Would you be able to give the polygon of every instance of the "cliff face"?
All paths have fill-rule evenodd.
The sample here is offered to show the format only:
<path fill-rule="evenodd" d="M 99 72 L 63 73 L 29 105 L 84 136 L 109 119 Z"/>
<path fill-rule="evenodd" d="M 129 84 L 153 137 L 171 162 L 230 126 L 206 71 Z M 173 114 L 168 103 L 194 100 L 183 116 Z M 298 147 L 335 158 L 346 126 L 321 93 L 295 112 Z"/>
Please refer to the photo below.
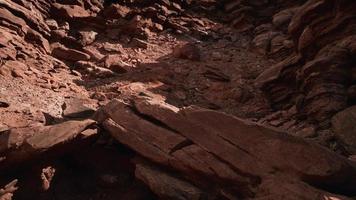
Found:
<path fill-rule="evenodd" d="M 17 199 L 188 199 L 351 199 L 355 194 L 356 169 L 353 156 L 356 152 L 356 116 L 355 112 L 356 94 L 356 2 L 352 0 L 176 0 L 172 1 L 164 0 L 0 0 L 0 184 L 6 186 L 0 190 L 0 200 Z"/>
<path fill-rule="evenodd" d="M 355 30 L 354 14 L 351 9 L 356 5 L 351 1 L 310 1 L 299 7 L 288 26 L 288 32 L 294 42 L 296 57 L 276 67 L 279 74 L 277 78 L 265 84 L 265 88 L 274 88 L 277 92 L 279 87 L 286 86 L 285 90 L 289 89 L 294 93 L 295 102 L 298 106 L 298 111 L 310 118 L 319 122 L 325 121 L 338 111 L 354 104 L 352 89 L 354 80 L 352 76 L 354 61 L 354 46 L 353 41 Z M 280 106 L 289 96 L 283 98 L 272 98 L 272 102 Z M 292 83 L 287 77 L 292 78 Z M 281 94 L 275 96 L 286 96 Z"/>
<path fill-rule="evenodd" d="M 346 132 L 338 130 L 346 128 L 339 124 L 331 123 L 331 120 L 335 114 L 355 105 L 355 80 L 354 75 L 355 67 L 355 13 L 352 11 L 355 6 L 355 2 L 351 1 L 309 1 L 298 7 L 288 26 L 288 34 L 294 44 L 294 53 L 284 61 L 264 72 L 257 80 L 261 87 L 269 97 L 272 104 L 277 108 L 283 108 L 294 105 L 300 118 L 309 120 L 321 129 L 328 129 L 331 127 L 335 131 L 336 137 L 346 144 L 348 150 L 352 152 L 354 148 L 349 141 L 353 139 Z M 349 116 L 351 121 L 353 121 L 352 113 L 346 111 L 344 114 Z M 332 121 L 337 121 L 337 114 Z M 348 126 L 349 129 L 354 130 L 352 127 Z"/>

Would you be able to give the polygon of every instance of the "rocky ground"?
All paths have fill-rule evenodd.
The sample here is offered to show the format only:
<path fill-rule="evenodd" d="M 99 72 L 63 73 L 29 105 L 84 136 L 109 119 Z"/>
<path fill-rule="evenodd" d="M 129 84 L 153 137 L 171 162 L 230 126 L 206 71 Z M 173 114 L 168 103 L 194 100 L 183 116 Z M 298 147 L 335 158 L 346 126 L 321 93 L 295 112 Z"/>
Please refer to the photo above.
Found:
<path fill-rule="evenodd" d="M 21 199 L 234 199 L 354 199 L 356 195 L 356 110 L 355 39 L 356 27 L 355 2 L 351 0 L 268 0 L 223 0 L 129 0 L 115 1 L 93 0 L 0 0 L 0 187 L 0 200 Z"/>

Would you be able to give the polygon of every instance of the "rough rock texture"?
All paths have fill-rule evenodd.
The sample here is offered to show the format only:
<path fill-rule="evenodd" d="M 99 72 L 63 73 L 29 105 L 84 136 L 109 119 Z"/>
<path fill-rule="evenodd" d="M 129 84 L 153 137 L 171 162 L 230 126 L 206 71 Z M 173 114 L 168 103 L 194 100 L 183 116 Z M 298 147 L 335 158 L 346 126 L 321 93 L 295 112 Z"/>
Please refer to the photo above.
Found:
<path fill-rule="evenodd" d="M 293 104 L 297 105 L 297 110 L 299 114 L 319 123 L 327 121 L 337 112 L 354 104 L 352 87 L 354 83 L 355 47 L 355 14 L 354 10 L 356 6 L 355 1 L 331 1 L 309 0 L 298 8 L 291 20 L 288 27 L 288 33 L 294 42 L 295 47 L 295 54 L 279 64 L 267 70 L 257 81 L 269 96 L 272 103 L 276 108 L 280 108 Z"/>
<path fill-rule="evenodd" d="M 44 126 L 20 128 L 14 128 L 1 133 L 0 140 L 0 157 L 2 157 L 1 164 L 2 162 L 1 168 L 5 168 L 14 163 L 27 161 L 31 159 L 39 154 L 44 152 L 50 149 L 57 148 L 61 145 L 78 140 L 88 138 L 95 135 L 90 133 L 84 132 L 91 125 L 95 124 L 95 121 L 87 119 L 89 120 L 77 121 L 67 121 L 56 125 L 48 126 Z"/>
<path fill-rule="evenodd" d="M 355 69 L 355 2 L 351 0 L 223 0 L 122 0 L 0 0 L 0 187 L 0 199 L 131 199 L 135 200 L 166 199 L 348 199 L 355 195 L 355 155 L 354 107 L 356 98 Z M 317 145 L 313 141 L 330 148 L 340 155 Z M 91 119 L 98 107 L 103 107 L 95 114 L 97 122 Z M 281 131 L 260 124 L 280 127 Z M 268 101 L 259 89 L 266 93 Z"/>
<path fill-rule="evenodd" d="M 159 166 L 170 169 L 170 171 L 157 175 L 157 170 L 138 161 L 136 175 L 146 183 L 159 196 L 173 195 L 172 199 L 198 199 L 209 196 L 214 199 L 218 199 L 223 196 L 228 199 L 235 199 L 230 197 L 280 199 L 296 199 L 312 199 L 337 198 L 332 192 L 351 195 L 355 191 L 354 184 L 356 173 L 356 167 L 345 159 L 322 147 L 288 135 L 271 128 L 265 127 L 252 123 L 221 113 L 194 107 L 182 109 L 154 100 L 138 100 L 128 104 L 115 100 L 102 108 L 98 118 L 109 133 L 121 143 L 135 150 L 138 154 Z M 201 189 L 193 187 L 187 189 L 190 183 Z M 348 199 L 345 197 L 337 197 L 341 199 Z"/>
<path fill-rule="evenodd" d="M 13 196 L 13 194 L 18 188 L 16 187 L 17 181 L 18 180 L 15 180 L 11 182 L 4 186 L 4 188 L 0 189 L 0 200 L 11 200 Z"/>
<path fill-rule="evenodd" d="M 337 136 L 347 147 L 351 152 L 356 153 L 356 106 L 352 106 L 352 107 L 346 109 L 340 112 L 333 116 L 332 121 L 332 128 Z"/>

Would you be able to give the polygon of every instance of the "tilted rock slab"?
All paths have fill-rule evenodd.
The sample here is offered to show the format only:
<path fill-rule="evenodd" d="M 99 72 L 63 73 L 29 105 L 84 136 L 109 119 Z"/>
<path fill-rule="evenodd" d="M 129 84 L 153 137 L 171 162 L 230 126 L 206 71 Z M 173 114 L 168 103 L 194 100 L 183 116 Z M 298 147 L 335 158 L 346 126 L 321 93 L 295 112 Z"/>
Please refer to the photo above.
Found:
<path fill-rule="evenodd" d="M 180 109 L 162 102 L 151 100 L 136 100 L 129 104 L 114 100 L 99 111 L 97 117 L 104 127 L 115 139 L 137 152 L 144 161 L 138 158 L 136 173 L 137 177 L 142 180 L 159 196 L 163 199 L 286 199 L 325 199 L 333 197 L 337 199 L 348 199 L 347 197 L 334 195 L 330 192 L 349 195 L 356 190 L 356 168 L 350 161 L 322 147 L 271 128 L 260 126 L 220 112 L 193 107 Z M 187 190 L 188 185 L 192 185 L 191 190 Z"/>
<path fill-rule="evenodd" d="M 0 169 L 5 169 L 12 166 L 15 163 L 25 162 L 30 160 L 44 152 L 58 148 L 60 148 L 67 144 L 75 143 L 75 141 L 83 140 L 95 135 L 95 133 L 85 132 L 88 128 L 96 123 L 95 120 L 87 119 L 79 121 L 73 120 L 49 126 L 28 127 L 22 128 L 15 128 L 4 132 L 0 132 Z"/>

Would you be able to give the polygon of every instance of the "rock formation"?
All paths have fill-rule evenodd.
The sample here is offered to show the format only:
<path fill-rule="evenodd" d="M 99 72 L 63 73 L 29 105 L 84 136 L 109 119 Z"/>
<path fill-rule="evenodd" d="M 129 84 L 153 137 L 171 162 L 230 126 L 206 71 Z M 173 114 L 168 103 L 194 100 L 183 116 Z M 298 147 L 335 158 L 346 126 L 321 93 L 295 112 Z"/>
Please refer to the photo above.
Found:
<path fill-rule="evenodd" d="M 355 7 L 354 1 L 309 1 L 299 7 L 297 12 L 293 16 L 288 27 L 288 32 L 295 44 L 295 55 L 265 72 L 265 74 L 261 75 L 262 87 L 271 93 L 271 100 L 274 105 L 279 107 L 289 103 L 295 103 L 300 114 L 318 122 L 326 121 L 337 112 L 353 104 L 352 93 L 354 56 L 354 34 L 355 30 L 354 13 L 351 9 Z"/>
<path fill-rule="evenodd" d="M 334 195 L 328 192 L 346 193 L 355 191 L 353 180 L 355 180 L 356 170 L 355 166 L 345 159 L 334 154 L 319 146 L 288 135 L 273 129 L 255 124 L 218 112 L 193 107 L 181 109 L 153 100 L 138 100 L 129 105 L 116 100 L 110 103 L 99 111 L 98 120 L 111 135 L 121 143 L 136 151 L 143 159 L 136 159 L 136 176 L 148 185 L 156 194 L 164 199 L 235 199 L 239 198 L 268 199 L 325 199 L 329 198 L 348 199 L 344 197 Z"/>
<path fill-rule="evenodd" d="M 354 199 L 356 195 L 356 167 L 355 163 L 356 145 L 356 83 L 356 42 L 356 2 L 352 0 L 167 0 L 50 0 L 0 0 L 0 200 L 27 199 L 170 199 L 177 200 L 200 199 L 284 199 L 299 200 Z"/>

